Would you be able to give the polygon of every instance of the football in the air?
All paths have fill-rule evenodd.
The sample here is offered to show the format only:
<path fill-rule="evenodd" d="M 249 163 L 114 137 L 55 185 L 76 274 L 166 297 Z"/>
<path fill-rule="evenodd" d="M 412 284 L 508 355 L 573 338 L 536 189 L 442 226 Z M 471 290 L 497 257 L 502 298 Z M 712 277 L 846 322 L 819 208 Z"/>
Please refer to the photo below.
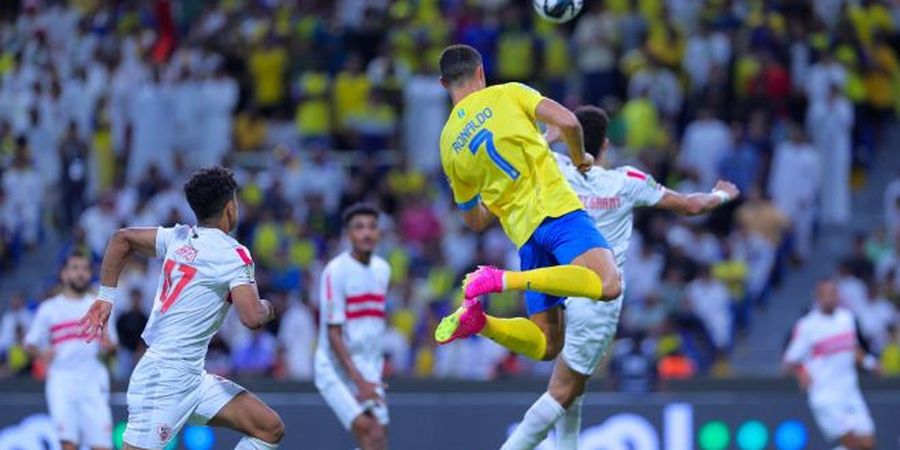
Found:
<path fill-rule="evenodd" d="M 583 0 L 533 0 L 533 6 L 538 15 L 547 20 L 556 23 L 564 23 L 574 18 L 581 10 L 583 6 Z"/>

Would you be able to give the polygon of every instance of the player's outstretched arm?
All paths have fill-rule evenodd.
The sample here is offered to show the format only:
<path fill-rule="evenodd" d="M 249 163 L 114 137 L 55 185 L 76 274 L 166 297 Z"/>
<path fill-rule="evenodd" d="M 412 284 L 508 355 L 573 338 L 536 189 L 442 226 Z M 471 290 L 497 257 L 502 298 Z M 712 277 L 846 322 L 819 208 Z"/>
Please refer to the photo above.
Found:
<path fill-rule="evenodd" d="M 559 130 L 559 134 L 567 146 L 573 164 L 581 170 L 589 169 L 593 164 L 593 157 L 585 152 L 584 147 L 583 129 L 575 114 L 565 107 L 550 98 L 545 98 L 539 102 L 535 111 L 535 117 L 539 120 Z"/>
<path fill-rule="evenodd" d="M 136 253 L 148 257 L 156 256 L 156 248 L 157 228 L 125 228 L 117 231 L 107 245 L 101 266 L 101 272 L 100 279 L 101 285 L 97 300 L 92 305 L 87 313 L 81 320 L 82 332 L 86 337 L 88 342 L 104 335 L 112 309 L 112 302 L 120 274 L 125 265 L 132 255 Z"/>
<path fill-rule="evenodd" d="M 275 313 L 273 305 L 267 300 L 260 299 L 256 284 L 242 284 L 231 289 L 232 302 L 238 312 L 240 320 L 244 326 L 250 329 L 255 330 L 263 327 L 265 324 L 274 319 Z"/>
<path fill-rule="evenodd" d="M 697 215 L 709 212 L 723 204 L 733 200 L 740 195 L 739 189 L 732 183 L 720 179 L 710 193 L 699 193 L 683 194 L 667 189 L 665 194 L 655 207 L 673 212 L 683 215 Z"/>

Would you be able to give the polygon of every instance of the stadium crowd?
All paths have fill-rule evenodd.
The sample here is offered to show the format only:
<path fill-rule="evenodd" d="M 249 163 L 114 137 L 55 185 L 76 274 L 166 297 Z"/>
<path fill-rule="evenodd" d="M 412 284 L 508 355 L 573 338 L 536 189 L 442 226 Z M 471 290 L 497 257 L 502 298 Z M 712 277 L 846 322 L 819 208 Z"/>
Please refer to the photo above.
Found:
<path fill-rule="evenodd" d="M 384 210 L 382 251 L 393 271 L 385 347 L 390 375 L 482 379 L 549 371 L 549 366 L 513 357 L 486 339 L 472 339 L 437 349 L 431 336 L 437 320 L 457 303 L 461 276 L 477 264 L 517 265 L 515 250 L 497 227 L 476 236 L 465 229 L 440 172 L 438 140 L 450 104 L 434 73 L 439 50 L 452 41 L 470 44 L 483 54 L 491 81 L 523 81 L 567 105 L 598 104 L 610 112 L 610 164 L 641 167 L 674 190 L 708 190 L 719 177 L 734 181 L 746 195 L 741 202 L 707 217 L 681 219 L 659 212 L 640 212 L 626 272 L 626 304 L 610 368 L 623 389 L 650 389 L 654 379 L 729 374 L 728 354 L 752 324 L 754 308 L 764 307 L 772 288 L 811 253 L 817 225 L 849 226 L 851 186 L 864 176 L 884 124 L 900 107 L 900 68 L 897 41 L 900 8 L 877 1 L 744 1 L 622 0 L 590 1 L 575 22 L 560 27 L 535 19 L 527 2 L 407 0 L 277 1 L 24 1 L 0 6 L 0 267 L 1 276 L 15 274 L 22 256 L 53 235 L 65 240 L 59 259 L 74 248 L 88 251 L 98 264 L 108 237 L 119 227 L 193 222 L 179 186 L 191 169 L 220 162 L 234 168 L 241 184 L 241 220 L 236 236 L 253 251 L 260 290 L 279 308 L 279 318 L 266 330 L 250 333 L 231 315 L 211 347 L 207 363 L 210 372 L 310 379 L 322 263 L 341 249 L 340 209 L 363 199 Z M 893 304 L 900 299 L 900 184 L 897 180 L 886 193 L 886 229 L 859 239 L 857 251 L 842 267 L 842 290 L 859 315 L 864 332 L 900 373 L 900 341 Z M 154 300 L 159 262 L 137 261 L 126 270 L 115 319 L 121 342 L 114 373 L 124 379 L 143 347 L 139 335 Z M 40 375 L 41 369 L 26 358 L 19 341 L 38 300 L 53 288 L 55 269 L 48 267 L 39 292 L 5 298 L 0 334 L 5 373 Z M 490 299 L 489 310 L 500 315 L 523 314 L 520 298 L 500 295 Z"/>

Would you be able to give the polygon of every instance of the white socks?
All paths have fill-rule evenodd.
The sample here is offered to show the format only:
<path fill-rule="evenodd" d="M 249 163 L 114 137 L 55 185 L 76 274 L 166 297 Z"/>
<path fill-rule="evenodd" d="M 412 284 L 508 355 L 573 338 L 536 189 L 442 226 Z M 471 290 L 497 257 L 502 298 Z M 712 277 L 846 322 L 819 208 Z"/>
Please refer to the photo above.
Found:
<path fill-rule="evenodd" d="M 578 442 L 581 424 L 582 401 L 585 395 L 581 395 L 574 400 L 565 413 L 556 423 L 555 427 L 556 433 L 556 450 L 578 450 Z"/>
<path fill-rule="evenodd" d="M 278 448 L 278 444 L 271 444 L 255 438 L 245 436 L 239 441 L 234 450 L 275 450 Z"/>
<path fill-rule="evenodd" d="M 544 393 L 531 407 L 526 413 L 522 421 L 503 445 L 500 450 L 533 450 L 546 438 L 550 430 L 565 411 L 561 405 L 547 393 Z"/>

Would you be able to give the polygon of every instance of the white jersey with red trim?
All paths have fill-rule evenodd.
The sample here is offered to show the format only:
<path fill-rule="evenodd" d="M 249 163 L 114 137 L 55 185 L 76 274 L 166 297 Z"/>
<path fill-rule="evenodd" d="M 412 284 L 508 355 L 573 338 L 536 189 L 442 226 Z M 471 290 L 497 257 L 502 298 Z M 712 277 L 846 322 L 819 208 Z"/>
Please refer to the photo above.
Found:
<path fill-rule="evenodd" d="M 355 366 L 364 378 L 370 381 L 376 381 L 381 379 L 383 364 L 382 335 L 385 329 L 385 297 L 388 289 L 390 277 L 390 268 L 387 262 L 379 257 L 373 255 L 368 265 L 361 263 L 348 252 L 344 252 L 330 261 L 323 271 L 320 282 L 320 334 L 315 358 L 317 378 L 332 370 L 343 379 L 346 379 L 342 366 L 331 350 L 327 334 L 328 325 L 342 325 L 343 339 Z"/>
<path fill-rule="evenodd" d="M 96 297 L 92 292 L 79 297 L 70 298 L 60 294 L 45 300 L 40 304 L 36 315 L 25 337 L 25 344 L 44 349 L 52 347 L 53 357 L 48 369 L 48 377 L 54 377 L 62 373 L 81 376 L 85 379 L 108 377 L 108 372 L 100 360 L 101 347 L 99 339 L 87 344 L 86 337 L 81 331 L 80 320 L 89 309 Z M 118 342 L 114 326 L 107 327 L 109 338 L 113 343 Z"/>
<path fill-rule="evenodd" d="M 633 227 L 633 211 L 636 207 L 656 205 L 663 197 L 665 193 L 664 187 L 656 182 L 653 177 L 630 166 L 625 166 L 611 170 L 595 166 L 586 173 L 579 172 L 568 157 L 558 153 L 554 153 L 563 174 L 581 200 L 593 220 L 613 250 L 620 272 L 624 265 Z"/>
<path fill-rule="evenodd" d="M 202 371 L 209 342 L 214 334 L 218 331 L 230 304 L 230 290 L 238 286 L 255 283 L 253 262 L 247 248 L 219 229 L 178 225 L 172 228 L 159 227 L 156 239 L 156 254 L 164 260 L 153 308 L 142 337 L 149 347 L 148 352 L 167 359 L 186 362 L 197 371 Z"/>
<path fill-rule="evenodd" d="M 784 362 L 792 364 L 801 364 L 812 379 L 808 394 L 812 400 L 832 398 L 838 399 L 858 389 L 856 366 L 857 337 L 855 321 L 851 311 L 839 307 L 831 314 L 826 314 L 816 308 L 801 318 L 795 326 L 793 334 L 784 356 Z"/>

